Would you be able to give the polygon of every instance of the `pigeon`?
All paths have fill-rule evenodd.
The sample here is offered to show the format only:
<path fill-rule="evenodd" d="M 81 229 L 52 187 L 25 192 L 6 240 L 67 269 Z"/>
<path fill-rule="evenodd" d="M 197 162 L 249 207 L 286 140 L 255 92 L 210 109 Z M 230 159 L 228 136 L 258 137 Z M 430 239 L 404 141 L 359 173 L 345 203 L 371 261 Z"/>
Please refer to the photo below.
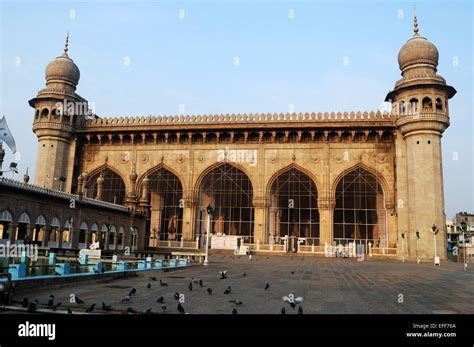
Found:
<path fill-rule="evenodd" d="M 265 288 L 263 289 L 268 290 L 270 286 L 269 283 L 266 283 Z"/>
<path fill-rule="evenodd" d="M 298 314 L 303 314 L 303 310 L 302 306 L 299 306 L 298 310 Z"/>
<path fill-rule="evenodd" d="M 91 305 L 86 311 L 86 313 L 90 313 L 93 312 L 94 309 L 96 304 L 95 303 Z"/>
<path fill-rule="evenodd" d="M 48 305 L 49 307 L 53 306 L 54 302 L 54 295 L 51 294 L 48 300 Z"/>
<path fill-rule="evenodd" d="M 148 283 L 147 285 L 147 289 L 150 289 L 151 287 L 151 283 Z"/>
<path fill-rule="evenodd" d="M 124 304 L 125 303 L 129 303 L 131 299 L 131 297 L 132 296 L 128 295 L 120 301 L 122 302 L 120 303 Z"/>
<path fill-rule="evenodd" d="M 144 314 L 151 314 L 152 312 L 151 313 L 152 309 L 150 308 L 148 308 L 144 310 L 143 313 Z"/>
<path fill-rule="evenodd" d="M 201 278 L 199 281 L 199 286 L 202 287 L 203 287 L 203 282 Z"/>
<path fill-rule="evenodd" d="M 131 307 L 128 307 L 127 310 L 127 314 L 133 314 L 138 312 L 136 311 Z"/>
<path fill-rule="evenodd" d="M 180 296 L 181 295 L 177 292 L 175 292 L 174 296 L 175 300 L 178 300 Z"/>
<path fill-rule="evenodd" d="M 100 272 L 95 268 L 93 268 L 94 273 L 96 274 L 100 274 Z"/>
<path fill-rule="evenodd" d="M 22 307 L 27 308 L 29 304 L 29 299 L 25 297 L 24 299 L 23 297 L 22 306 Z"/>
<path fill-rule="evenodd" d="M 34 302 L 30 302 L 28 306 L 28 310 L 27 311 L 31 313 L 37 312 L 36 311 L 36 310 L 38 306 L 39 303 L 38 300 L 34 300 Z"/>
<path fill-rule="evenodd" d="M 164 303 L 164 299 L 163 296 L 160 296 L 157 300 L 156 302 L 162 304 Z"/>
<path fill-rule="evenodd" d="M 192 282 L 190 282 L 188 286 L 189 290 L 192 291 L 193 287 Z"/>
<path fill-rule="evenodd" d="M 213 291 L 211 288 L 207 288 L 207 290 L 206 290 L 209 295 L 211 295 Z"/>
<path fill-rule="evenodd" d="M 232 314 L 237 314 L 237 311 L 235 307 L 232 309 Z"/>
<path fill-rule="evenodd" d="M 285 302 L 289 303 L 289 305 L 293 308 L 294 308 L 303 301 L 303 299 L 302 297 L 298 297 L 290 299 L 291 298 L 287 296 L 283 296 L 282 299 Z"/>
<path fill-rule="evenodd" d="M 233 303 L 238 306 L 242 304 L 242 302 L 240 300 L 236 299 L 228 301 L 232 303 Z"/>
<path fill-rule="evenodd" d="M 106 305 L 103 301 L 102 303 L 102 310 L 105 311 L 110 311 L 112 307 L 111 305 Z"/>
<path fill-rule="evenodd" d="M 168 307 L 164 304 L 162 304 L 161 307 L 162 312 L 165 312 L 167 308 Z"/>
<path fill-rule="evenodd" d="M 192 278 L 191 282 L 194 284 L 199 284 L 199 280 L 195 278 Z"/>
<path fill-rule="evenodd" d="M 280 310 L 281 314 L 286 314 L 286 311 L 284 307 L 282 307 L 281 312 Z"/>
<path fill-rule="evenodd" d="M 246 277 L 247 274 L 244 272 L 243 275 L 243 277 Z"/>
<path fill-rule="evenodd" d="M 231 286 L 227 286 L 229 287 L 224 291 L 224 294 L 230 294 L 231 290 Z"/>
<path fill-rule="evenodd" d="M 291 271 L 291 274 L 294 274 L 295 272 L 296 271 Z"/>
<path fill-rule="evenodd" d="M 168 284 L 160 279 L 160 285 L 163 286 L 168 286 Z"/>
<path fill-rule="evenodd" d="M 68 306 L 67 311 L 68 314 L 72 314 L 72 311 Z"/>
<path fill-rule="evenodd" d="M 157 280 L 155 276 L 151 276 L 153 277 L 149 277 L 152 281 L 156 281 Z"/>
<path fill-rule="evenodd" d="M 136 289 L 134 288 L 133 287 L 129 294 L 129 296 L 131 296 L 135 294 L 136 294 Z"/>
<path fill-rule="evenodd" d="M 180 304 L 182 303 L 178 303 L 177 310 L 179 313 L 184 314 L 185 312 L 185 311 L 182 305 Z"/>
<path fill-rule="evenodd" d="M 220 276 L 220 279 L 226 279 L 227 277 L 227 271 L 223 270 L 225 271 L 221 271 L 219 274 Z"/>
<path fill-rule="evenodd" d="M 79 298 L 80 297 L 75 296 L 75 303 L 80 304 L 78 305 L 84 304 L 84 301 Z"/>

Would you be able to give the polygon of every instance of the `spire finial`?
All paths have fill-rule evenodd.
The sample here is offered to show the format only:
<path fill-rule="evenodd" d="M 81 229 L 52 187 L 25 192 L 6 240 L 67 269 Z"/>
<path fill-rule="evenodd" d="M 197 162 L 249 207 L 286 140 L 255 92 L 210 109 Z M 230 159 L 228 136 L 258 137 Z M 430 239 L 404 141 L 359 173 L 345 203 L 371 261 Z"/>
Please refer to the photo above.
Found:
<path fill-rule="evenodd" d="M 66 36 L 64 51 L 64 54 L 67 55 L 68 49 L 69 34 L 68 30 Z"/>
<path fill-rule="evenodd" d="M 414 37 L 419 36 L 419 31 L 417 19 L 416 12 L 416 5 L 414 5 Z"/>

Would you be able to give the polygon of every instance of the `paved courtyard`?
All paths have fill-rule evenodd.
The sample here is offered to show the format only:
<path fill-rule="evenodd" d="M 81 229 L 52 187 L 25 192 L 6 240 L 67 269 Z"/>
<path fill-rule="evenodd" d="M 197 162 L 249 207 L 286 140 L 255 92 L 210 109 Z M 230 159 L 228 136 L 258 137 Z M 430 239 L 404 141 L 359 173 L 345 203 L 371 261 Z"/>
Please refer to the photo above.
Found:
<path fill-rule="evenodd" d="M 112 313 L 124 313 L 130 307 L 139 313 L 151 307 L 151 313 L 162 313 L 161 305 L 155 301 L 163 295 L 167 313 L 177 313 L 177 300 L 173 297 L 176 292 L 184 295 L 183 307 L 188 314 L 230 314 L 235 306 L 238 314 L 279 314 L 284 306 L 287 314 L 297 314 L 299 307 L 293 308 L 282 300 L 283 296 L 303 297 L 301 305 L 305 314 L 384 313 L 416 314 L 457 313 L 474 313 L 474 271 L 464 272 L 461 264 L 445 263 L 435 268 L 432 263 L 422 263 L 374 260 L 359 262 L 354 259 L 266 256 L 242 257 L 213 254 L 210 266 L 194 265 L 187 269 L 169 272 L 155 271 L 141 273 L 136 277 L 103 281 L 86 281 L 17 291 L 14 299 L 20 301 L 26 296 L 31 301 L 37 298 L 43 308 L 53 293 L 56 302 L 62 302 L 61 308 L 69 306 L 75 313 L 84 312 L 91 304 L 96 303 L 95 313 L 104 313 L 100 308 L 103 302 L 112 306 Z M 77 295 L 85 304 L 69 304 L 70 293 Z M 135 287 L 136 291 L 128 305 L 120 301 Z M 194 283 L 192 292 L 188 287 L 192 279 L 203 279 L 203 288 Z M 226 269 L 229 278 L 219 280 L 219 273 Z M 236 299 L 243 302 L 238 307 L 229 301 Z M 223 294 L 229 285 L 231 289 L 231 294 Z M 166 282 L 168 286 L 160 286 L 160 279 Z M 212 288 L 213 295 L 207 293 L 206 288 Z M 156 281 L 151 281 L 150 276 L 156 276 Z M 264 289 L 268 282 L 270 288 Z M 149 282 L 152 288 L 147 288 Z"/>

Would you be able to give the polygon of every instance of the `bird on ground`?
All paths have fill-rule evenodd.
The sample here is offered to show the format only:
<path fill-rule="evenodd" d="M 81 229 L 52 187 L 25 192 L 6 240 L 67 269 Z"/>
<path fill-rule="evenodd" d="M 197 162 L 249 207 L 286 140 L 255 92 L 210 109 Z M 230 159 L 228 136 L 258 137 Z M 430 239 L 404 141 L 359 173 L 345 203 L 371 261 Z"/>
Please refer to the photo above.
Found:
<path fill-rule="evenodd" d="M 242 303 L 241 301 L 237 299 L 234 299 L 229 301 L 229 302 L 233 303 L 238 306 L 243 304 Z"/>
<path fill-rule="evenodd" d="M 193 290 L 193 286 L 191 281 L 188 286 L 189 290 L 192 291 Z"/>
<path fill-rule="evenodd" d="M 86 311 L 86 313 L 90 313 L 93 312 L 94 309 L 96 304 L 95 303 L 91 305 Z"/>
<path fill-rule="evenodd" d="M 147 289 L 150 289 L 151 287 L 151 283 L 148 283 L 147 285 Z"/>
<path fill-rule="evenodd" d="M 283 296 L 282 299 L 283 301 L 288 303 L 292 308 L 294 308 L 303 301 L 303 297 L 297 297 L 295 298 L 294 296 L 290 295 L 292 297 L 287 296 Z"/>
<path fill-rule="evenodd" d="M 72 311 L 68 306 L 67 311 L 68 314 L 72 314 Z"/>
<path fill-rule="evenodd" d="M 157 280 L 155 276 L 151 276 L 153 277 L 149 277 L 152 281 L 156 281 Z"/>
<path fill-rule="evenodd" d="M 138 312 L 131 307 L 128 307 L 127 310 L 127 314 L 133 314 Z"/>
<path fill-rule="evenodd" d="M 295 272 L 296 271 L 291 271 L 291 274 L 294 274 Z"/>
<path fill-rule="evenodd" d="M 211 295 L 213 291 L 211 288 L 207 288 L 207 290 L 206 290 L 209 295 Z"/>
<path fill-rule="evenodd" d="M 202 287 L 203 287 L 203 282 L 201 278 L 199 281 L 199 286 Z"/>
<path fill-rule="evenodd" d="M 244 272 L 243 275 L 243 277 L 246 277 L 247 274 Z"/>
<path fill-rule="evenodd" d="M 144 310 L 143 313 L 144 314 L 151 314 L 152 312 L 151 313 L 152 309 L 150 308 L 148 308 Z"/>
<path fill-rule="evenodd" d="M 165 304 L 162 304 L 161 307 L 161 311 L 164 312 L 166 311 L 167 307 Z"/>
<path fill-rule="evenodd" d="M 227 271 L 223 270 L 225 271 L 220 271 L 220 273 L 219 271 L 220 279 L 226 279 L 227 277 Z"/>
<path fill-rule="evenodd" d="M 180 296 L 181 295 L 177 292 L 175 292 L 174 296 L 175 300 L 178 300 Z"/>
<path fill-rule="evenodd" d="M 299 306 L 298 310 L 298 314 L 303 314 L 303 310 L 302 306 Z"/>
<path fill-rule="evenodd" d="M 192 278 L 191 282 L 194 284 L 199 284 L 199 280 L 195 278 Z"/>
<path fill-rule="evenodd" d="M 103 301 L 102 303 L 102 310 L 105 311 L 110 311 L 112 307 L 111 305 L 106 305 Z"/>
<path fill-rule="evenodd" d="M 232 309 L 232 314 L 237 314 L 238 313 L 235 307 Z"/>
<path fill-rule="evenodd" d="M 263 289 L 268 290 L 270 286 L 269 283 L 266 283 L 265 288 Z"/>
<path fill-rule="evenodd" d="M 128 295 L 126 297 L 121 300 L 121 302 L 122 304 L 129 303 L 131 299 L 131 297 L 132 296 Z"/>
<path fill-rule="evenodd" d="M 27 308 L 29 304 L 29 299 L 26 297 L 24 297 L 22 303 L 22 307 Z"/>
<path fill-rule="evenodd" d="M 51 307 L 54 303 L 54 297 L 55 299 L 54 295 L 51 294 L 48 300 L 48 306 Z"/>
<path fill-rule="evenodd" d="M 182 303 L 178 303 L 177 310 L 179 313 L 184 314 L 185 312 L 184 307 L 180 304 Z"/>
<path fill-rule="evenodd" d="M 31 313 L 32 313 L 36 312 L 39 302 L 38 300 L 34 300 L 34 302 L 30 302 L 28 306 L 28 310 L 27 311 Z"/>
<path fill-rule="evenodd" d="M 168 284 L 160 279 L 160 285 L 163 286 L 168 286 Z"/>
<path fill-rule="evenodd" d="M 75 303 L 79 304 L 80 305 L 84 304 L 84 301 L 79 298 L 80 297 L 75 296 Z"/>
<path fill-rule="evenodd" d="M 100 274 L 100 272 L 95 268 L 93 268 L 94 273 L 96 274 Z"/>
<path fill-rule="evenodd" d="M 135 294 L 136 294 L 136 289 L 135 288 L 131 288 L 133 289 L 129 292 L 129 296 L 131 296 Z"/>
<path fill-rule="evenodd" d="M 230 294 L 231 290 L 231 286 L 227 286 L 229 287 L 224 291 L 224 294 Z"/>
<path fill-rule="evenodd" d="M 163 296 L 160 296 L 157 300 L 156 302 L 161 304 L 164 303 L 164 300 Z"/>
<path fill-rule="evenodd" d="M 280 310 L 281 314 L 286 314 L 286 311 L 284 307 L 282 307 L 281 312 Z"/>

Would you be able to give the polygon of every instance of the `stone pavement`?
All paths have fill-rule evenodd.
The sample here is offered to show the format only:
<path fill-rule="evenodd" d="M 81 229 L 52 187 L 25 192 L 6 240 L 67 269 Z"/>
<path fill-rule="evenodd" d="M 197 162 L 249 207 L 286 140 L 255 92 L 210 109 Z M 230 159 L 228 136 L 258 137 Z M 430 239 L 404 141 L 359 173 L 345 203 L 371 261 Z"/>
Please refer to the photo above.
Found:
<path fill-rule="evenodd" d="M 183 306 L 188 314 L 230 314 L 234 305 L 228 301 L 236 298 L 244 303 L 236 308 L 239 314 L 278 314 L 284 305 L 287 314 L 296 314 L 298 310 L 283 302 L 282 297 L 291 294 L 304 299 L 301 305 L 305 314 L 372 314 L 393 314 L 474 313 L 474 268 L 465 273 L 461 264 L 445 262 L 441 267 L 434 267 L 432 263 L 422 263 L 375 260 L 359 262 L 353 259 L 307 257 L 255 256 L 250 261 L 247 256 L 211 255 L 209 266 L 195 265 L 187 269 L 170 272 L 152 271 L 140 274 L 136 277 L 112 280 L 79 282 L 17 291 L 14 299 L 21 301 L 25 296 L 31 300 L 38 299 L 42 305 L 46 303 L 50 294 L 54 294 L 57 301 L 77 312 L 82 312 L 94 302 L 99 309 L 103 301 L 111 305 L 116 312 L 124 312 L 129 306 L 140 312 L 150 307 L 153 313 L 161 313 L 160 305 L 155 300 L 163 295 L 168 313 L 176 313 L 177 301 L 172 297 L 175 292 L 184 294 Z M 85 305 L 69 304 L 69 296 L 72 292 L 85 301 Z M 119 302 L 135 287 L 137 291 L 128 305 Z M 204 286 L 195 285 L 192 291 L 187 289 L 192 277 L 203 280 Z M 227 269 L 228 279 L 219 279 L 218 272 Z M 223 294 L 228 285 L 233 289 L 229 295 Z M 159 279 L 167 282 L 169 286 L 160 286 Z M 205 288 L 212 288 L 214 294 L 208 295 Z M 150 281 L 149 276 L 156 276 L 157 281 Z M 266 282 L 270 284 L 269 290 L 264 289 Z M 150 289 L 146 289 L 148 282 L 152 285 Z M 93 312 L 103 313 L 100 309 Z"/>

